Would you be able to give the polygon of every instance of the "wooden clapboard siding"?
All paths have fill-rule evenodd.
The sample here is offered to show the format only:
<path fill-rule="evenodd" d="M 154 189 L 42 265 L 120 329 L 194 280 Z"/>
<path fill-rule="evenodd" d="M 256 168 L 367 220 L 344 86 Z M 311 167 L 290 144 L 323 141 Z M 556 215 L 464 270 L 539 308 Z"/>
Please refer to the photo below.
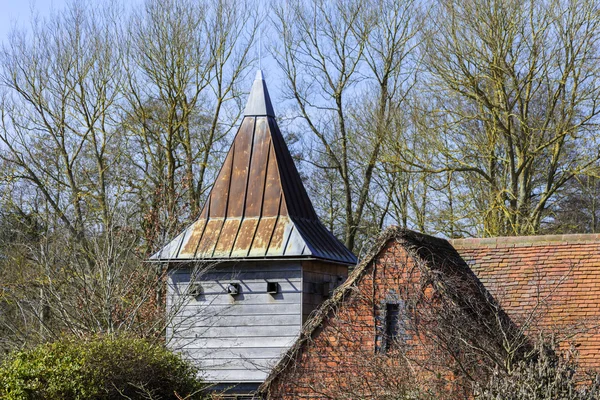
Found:
<path fill-rule="evenodd" d="M 264 326 L 264 315 L 220 315 L 218 320 L 219 324 L 218 327 L 247 327 Z M 173 326 L 183 326 L 191 328 L 206 327 L 212 327 L 214 322 L 215 318 L 205 318 L 175 317 L 173 320 Z M 288 326 L 297 325 L 297 314 L 270 314 L 270 318 L 273 325 L 280 326 Z"/>
<path fill-rule="evenodd" d="M 170 339 L 168 342 L 169 347 L 179 350 L 186 348 L 197 349 L 233 349 L 262 348 L 268 348 L 279 349 L 288 348 L 294 341 L 296 337 L 279 337 L 269 338 L 268 344 L 265 347 L 265 342 L 262 337 L 248 338 L 218 338 L 190 337 L 178 336 Z"/>
<path fill-rule="evenodd" d="M 246 373 L 242 372 L 241 376 L 244 377 L 246 382 L 253 380 L 257 382 L 263 381 L 266 377 L 278 358 L 262 359 L 254 359 L 250 360 L 241 358 L 219 359 L 206 359 L 205 354 L 201 353 L 197 355 L 191 353 L 189 356 L 199 365 L 206 375 L 205 379 L 209 381 L 228 382 L 239 382 L 241 371 L 247 371 Z"/>
<path fill-rule="evenodd" d="M 229 382 L 233 383 L 244 382 L 263 382 L 268 375 L 269 371 L 267 371 L 256 369 L 248 369 L 226 370 L 208 369 L 201 373 L 201 377 L 207 382 L 215 382 L 224 383 Z"/>
<path fill-rule="evenodd" d="M 174 336 L 181 335 L 197 337 L 232 338 L 244 338 L 248 337 L 252 338 L 261 337 L 267 340 L 273 337 L 296 337 L 298 332 L 299 323 L 292 325 L 277 325 L 272 323 L 270 317 L 264 319 L 265 325 L 259 326 L 228 326 L 224 327 L 220 326 L 196 327 L 176 326 Z M 219 322 L 217 321 L 215 325 Z"/>
<path fill-rule="evenodd" d="M 278 347 L 248 347 L 242 348 L 238 347 L 234 348 L 228 348 L 218 347 L 210 349 L 210 355 L 212 360 L 232 359 L 233 356 L 237 356 L 239 350 L 242 350 L 246 356 L 257 360 L 266 359 L 268 360 L 280 357 L 285 351 L 285 349 Z M 207 350 L 207 348 L 200 348 L 188 347 L 189 351 Z"/>
<path fill-rule="evenodd" d="M 209 382 L 263 382 L 270 367 L 274 365 L 299 335 L 302 321 L 302 271 L 300 261 L 270 261 L 264 263 L 252 262 L 220 265 L 195 278 L 192 283 L 192 269 L 179 269 L 171 271 L 169 278 L 169 293 L 167 305 L 175 312 L 167 333 L 170 348 L 181 351 L 203 370 L 204 378 Z M 200 283 L 203 292 L 195 298 L 188 296 L 188 286 Z M 227 293 L 227 287 L 231 282 L 240 283 L 240 295 L 232 296 Z M 267 282 L 278 282 L 278 294 L 267 294 Z"/>
<path fill-rule="evenodd" d="M 203 368 L 203 370 L 213 370 L 211 369 L 226 370 L 251 369 L 255 367 L 260 370 L 264 370 L 272 367 L 273 361 L 274 360 L 265 358 L 259 359 L 255 359 L 237 358 L 235 353 L 234 358 L 206 359 L 204 353 L 200 353 L 200 357 L 196 359 Z"/>
<path fill-rule="evenodd" d="M 348 273 L 348 267 L 345 265 L 328 263 L 315 260 L 302 262 L 303 285 L 302 312 L 303 322 L 307 320 L 310 313 L 320 305 L 323 301 L 329 297 L 323 290 L 323 285 L 327 286 L 326 290 L 331 292 L 347 279 Z"/>
<path fill-rule="evenodd" d="M 264 278 L 263 272 L 298 272 L 298 264 L 295 262 L 288 262 L 268 260 L 264 261 L 253 261 L 235 262 L 229 261 L 220 263 L 208 268 L 205 272 L 202 265 L 198 269 L 202 271 L 201 276 L 211 279 L 221 276 L 223 272 L 244 274 L 244 276 L 250 276 L 251 274 L 255 274 L 260 278 Z M 183 276 L 189 275 L 190 269 L 187 267 L 180 267 L 178 268 L 173 268 L 170 275 L 175 276 L 179 274 Z M 269 264 L 273 264 L 271 269 Z"/>
<path fill-rule="evenodd" d="M 286 307 L 281 307 L 281 303 L 255 304 L 247 304 L 241 303 L 223 305 L 211 304 L 210 307 L 203 305 L 187 304 L 180 310 L 175 318 L 199 317 L 207 315 L 234 316 L 272 315 L 277 314 L 281 315 L 285 314 L 292 315 L 298 315 L 301 309 L 300 304 L 286 304 Z"/>

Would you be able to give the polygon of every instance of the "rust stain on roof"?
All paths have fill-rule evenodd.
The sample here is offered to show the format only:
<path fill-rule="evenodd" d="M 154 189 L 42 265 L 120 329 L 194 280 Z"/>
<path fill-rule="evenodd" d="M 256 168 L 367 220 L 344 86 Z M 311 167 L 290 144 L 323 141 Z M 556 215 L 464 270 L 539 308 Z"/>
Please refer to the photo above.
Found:
<path fill-rule="evenodd" d="M 231 250 L 231 243 L 235 243 L 236 236 L 240 226 L 241 221 L 238 217 L 233 219 L 227 219 L 224 224 L 220 234 L 219 240 L 216 246 L 214 256 L 221 257 L 228 257 Z"/>
<path fill-rule="evenodd" d="M 276 122 L 266 87 L 259 72 L 253 87 L 243 120 L 198 220 L 185 231 L 152 257 L 153 260 L 167 260 L 265 258 L 304 257 L 322 259 L 349 265 L 356 265 L 356 257 L 330 232 L 320 222 L 303 185 L 302 181 Z"/>
<path fill-rule="evenodd" d="M 201 219 L 196 222 L 188 229 L 188 233 L 187 237 L 184 237 L 184 243 L 181 249 L 179 254 L 183 257 L 188 258 L 194 258 L 199 242 L 202 237 L 203 232 L 206 225 L 206 219 Z"/>

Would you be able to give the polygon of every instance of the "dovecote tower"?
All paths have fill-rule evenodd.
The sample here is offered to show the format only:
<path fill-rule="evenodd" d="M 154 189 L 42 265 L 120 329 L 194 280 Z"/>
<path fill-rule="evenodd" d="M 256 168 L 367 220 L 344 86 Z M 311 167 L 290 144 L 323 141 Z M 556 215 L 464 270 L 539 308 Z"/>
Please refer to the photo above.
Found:
<path fill-rule="evenodd" d="M 169 266 L 167 306 L 174 316 L 167 332 L 167 339 L 170 347 L 181 351 L 201 368 L 205 380 L 219 387 L 235 387 L 241 391 L 251 391 L 264 381 L 268 372 L 299 335 L 302 324 L 310 313 L 347 277 L 348 267 L 356 264 L 356 257 L 322 225 L 316 214 L 278 126 L 262 72 L 258 71 L 247 102 L 243 120 L 198 220 L 152 257 L 153 261 L 167 262 Z M 194 272 L 199 264 L 211 266 L 196 276 Z"/>

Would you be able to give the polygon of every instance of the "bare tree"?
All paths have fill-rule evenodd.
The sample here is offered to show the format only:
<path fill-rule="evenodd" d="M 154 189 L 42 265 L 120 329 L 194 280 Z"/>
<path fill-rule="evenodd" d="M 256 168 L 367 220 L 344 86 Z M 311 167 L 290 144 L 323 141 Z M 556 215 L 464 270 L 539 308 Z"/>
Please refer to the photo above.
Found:
<path fill-rule="evenodd" d="M 589 175 L 577 176 L 565 185 L 557 199 L 548 210 L 548 218 L 542 222 L 541 232 L 564 233 L 596 233 L 600 232 L 600 181 L 597 175 L 587 174 Z"/>
<path fill-rule="evenodd" d="M 598 159 L 596 130 L 599 110 L 597 101 L 599 97 L 598 41 L 600 34 L 596 3 L 592 1 L 557 1 L 509 2 L 490 0 L 475 0 L 464 2 L 438 2 L 427 34 L 426 65 L 431 77 L 427 84 L 433 90 L 429 92 L 439 116 L 431 127 L 429 146 L 436 149 L 440 157 L 431 163 L 411 161 L 417 167 L 430 172 L 452 172 L 465 181 L 465 189 L 474 190 L 475 199 L 471 213 L 476 219 L 477 230 L 473 233 L 484 236 L 533 234 L 539 231 L 547 210 L 568 181 L 592 168 Z M 398 154 L 412 153 L 410 149 L 398 144 Z M 437 139 L 445 137 L 450 139 L 446 142 Z"/>
<path fill-rule="evenodd" d="M 161 212 L 168 211 L 175 222 L 161 229 L 178 227 L 197 205 L 208 186 L 201 176 L 209 172 L 209 157 L 219 158 L 217 143 L 221 142 L 237 121 L 239 110 L 237 84 L 246 77 L 257 20 L 244 3 L 220 2 L 209 8 L 193 2 L 173 1 L 167 4 L 149 1 L 144 11 L 131 17 L 115 2 L 93 8 L 75 2 L 59 13 L 32 21 L 31 32 L 14 30 L 0 57 L 1 110 L 0 142 L 2 222 L 9 228 L 0 245 L 2 283 L 0 287 L 1 332 L 7 332 L 3 345 L 20 345 L 49 339 L 65 332 L 77 335 L 92 333 L 134 332 L 146 337 L 163 335 L 168 318 L 164 306 L 165 267 L 142 263 L 145 257 L 166 237 L 144 235 L 141 226 L 148 222 L 147 203 Z"/>
<path fill-rule="evenodd" d="M 0 77 L 3 92 L 0 136 L 3 146 L 0 156 L 9 170 L 9 182 L 21 181 L 33 188 L 32 196 L 41 196 L 50 212 L 69 233 L 72 239 L 85 247 L 88 226 L 96 224 L 110 224 L 113 199 L 120 195 L 118 180 L 118 163 L 121 155 L 117 142 L 114 115 L 120 92 L 120 73 L 121 53 L 119 48 L 111 45 L 118 33 L 117 9 L 109 8 L 94 10 L 75 4 L 61 17 L 53 16 L 48 19 L 33 21 L 31 36 L 22 31 L 13 31 L 10 41 L 2 49 Z M 19 207 L 27 207 L 27 197 Z"/>
<path fill-rule="evenodd" d="M 313 156 L 306 161 L 315 168 L 315 175 L 323 176 L 322 170 L 333 178 L 330 204 L 328 215 L 338 215 L 334 208 L 341 211 L 345 244 L 352 250 L 355 246 L 358 235 L 364 231 L 363 221 L 371 198 L 374 177 L 380 164 L 383 139 L 388 133 L 394 110 L 401 106 L 414 78 L 411 61 L 415 35 L 418 28 L 414 12 L 417 8 L 415 2 L 389 2 L 319 1 L 308 3 L 290 1 L 274 8 L 274 26 L 281 42 L 272 52 L 284 74 L 287 82 L 287 97 L 294 100 L 299 115 L 305 124 L 304 129 L 311 134 L 310 148 Z"/>
<path fill-rule="evenodd" d="M 496 371 L 488 382 L 477 384 L 475 392 L 475 398 L 492 400 L 501 399 L 519 400 L 536 398 L 542 400 L 548 400 L 560 398 L 567 400 L 590 400 L 600 397 L 600 383 L 598 375 L 582 376 L 580 366 L 577 362 L 577 352 L 573 348 L 565 353 L 559 350 L 558 344 L 541 336 L 536 343 L 533 360 L 521 361 L 509 376 Z"/>
<path fill-rule="evenodd" d="M 126 44 L 128 48 L 126 97 L 128 101 L 124 126 L 128 133 L 131 161 L 136 170 L 137 181 L 133 185 L 146 216 L 148 247 L 155 248 L 154 242 L 162 243 L 190 219 L 197 215 L 202 200 L 210 187 L 211 172 L 220 159 L 223 142 L 237 122 L 240 114 L 238 85 L 246 76 L 252 60 L 250 56 L 259 20 L 248 3 L 222 1 L 211 3 L 184 0 L 156 1 L 149 0 L 142 11 L 136 12 L 130 22 Z"/>

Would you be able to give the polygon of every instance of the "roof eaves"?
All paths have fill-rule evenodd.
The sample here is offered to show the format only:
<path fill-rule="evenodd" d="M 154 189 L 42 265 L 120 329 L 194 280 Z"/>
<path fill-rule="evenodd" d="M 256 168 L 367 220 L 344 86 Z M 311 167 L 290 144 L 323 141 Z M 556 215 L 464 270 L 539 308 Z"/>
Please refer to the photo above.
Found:
<path fill-rule="evenodd" d="M 453 247 L 458 249 L 477 248 L 495 248 L 550 245 L 555 244 L 563 245 L 587 243 L 596 243 L 600 244 L 600 234 L 565 234 L 563 235 L 549 235 L 527 236 L 516 236 L 488 238 L 476 238 L 454 239 L 449 240 Z"/>

